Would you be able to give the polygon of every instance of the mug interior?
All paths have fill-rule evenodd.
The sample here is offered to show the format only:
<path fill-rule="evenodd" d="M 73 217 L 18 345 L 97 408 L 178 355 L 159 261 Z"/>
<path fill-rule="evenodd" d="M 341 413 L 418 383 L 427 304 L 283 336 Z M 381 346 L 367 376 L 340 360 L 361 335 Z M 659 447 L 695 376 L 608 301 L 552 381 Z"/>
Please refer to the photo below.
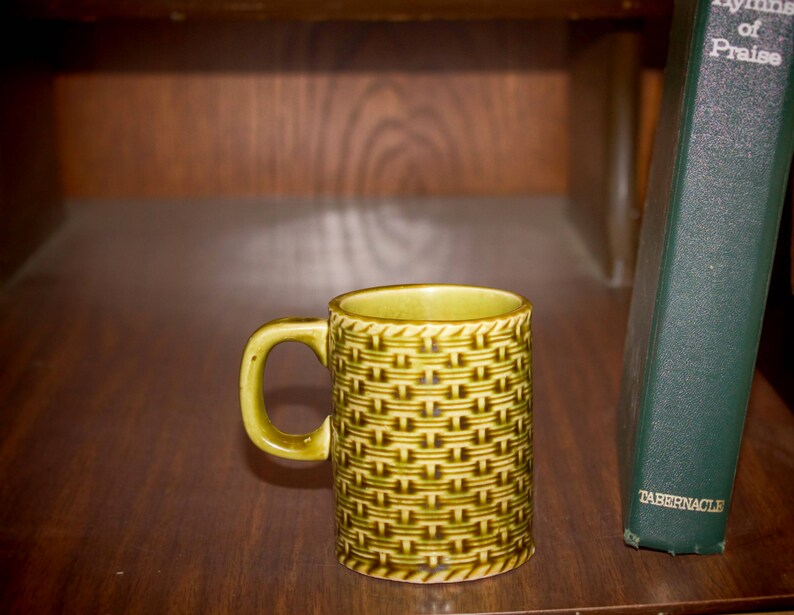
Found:
<path fill-rule="evenodd" d="M 524 298 L 511 292 L 481 287 L 450 285 L 415 285 L 405 286 L 385 287 L 356 291 L 340 297 L 333 302 L 343 311 L 354 316 L 387 320 L 408 321 L 468 321 L 499 317 L 515 311 L 528 304 Z"/>

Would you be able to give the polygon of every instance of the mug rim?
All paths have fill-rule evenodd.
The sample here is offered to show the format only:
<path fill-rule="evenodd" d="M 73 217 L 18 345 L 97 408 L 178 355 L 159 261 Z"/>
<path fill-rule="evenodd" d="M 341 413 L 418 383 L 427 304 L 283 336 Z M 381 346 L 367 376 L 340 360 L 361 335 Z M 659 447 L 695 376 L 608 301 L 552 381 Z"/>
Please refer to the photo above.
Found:
<path fill-rule="evenodd" d="M 413 283 L 408 284 L 384 285 L 364 288 L 347 292 L 337 296 L 329 302 L 329 311 L 335 311 L 351 319 L 381 323 L 410 324 L 422 325 L 429 324 L 447 325 L 452 324 L 466 324 L 497 321 L 509 318 L 524 312 L 531 312 L 533 307 L 530 301 L 522 295 L 512 291 L 485 286 L 464 284 L 446 283 Z M 496 294 L 517 300 L 518 305 L 513 309 L 488 316 L 473 318 L 442 319 L 390 318 L 361 314 L 344 308 L 343 303 L 347 300 L 358 296 L 405 290 L 430 290 L 430 289 L 471 291 Z"/>

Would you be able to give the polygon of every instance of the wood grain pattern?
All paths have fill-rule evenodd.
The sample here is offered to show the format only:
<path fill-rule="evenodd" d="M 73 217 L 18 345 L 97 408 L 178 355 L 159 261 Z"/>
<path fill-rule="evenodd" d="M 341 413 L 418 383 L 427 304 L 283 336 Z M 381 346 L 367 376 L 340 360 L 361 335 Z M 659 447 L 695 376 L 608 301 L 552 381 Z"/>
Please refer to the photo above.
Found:
<path fill-rule="evenodd" d="M 724 556 L 672 556 L 623 546 L 615 449 L 615 415 L 629 293 L 602 285 L 565 222 L 561 199 L 482 199 L 274 200 L 228 200 L 95 202 L 72 204 L 68 224 L 0 297 L 0 490 L 0 612 L 224 612 L 293 613 L 534 612 L 593 609 L 635 613 L 718 613 L 794 608 L 794 490 L 794 416 L 760 373 L 751 398 Z M 525 294 L 533 301 L 535 407 L 536 555 L 523 568 L 491 579 L 441 587 L 417 587 L 366 578 L 339 566 L 333 555 L 333 505 L 330 464 L 287 462 L 266 456 L 249 443 L 241 425 L 236 384 L 242 346 L 252 330 L 266 320 L 287 315 L 323 316 L 327 300 L 340 291 L 374 284 L 436 280 L 494 285 Z M 306 347 L 279 345 L 267 365 L 265 396 L 274 421 L 282 430 L 308 431 L 329 412 L 330 377 Z"/>
<path fill-rule="evenodd" d="M 374 3 L 363 0 L 348 0 L 341 2 L 330 0 L 278 0 L 265 3 L 254 0 L 243 0 L 231 3 L 220 0 L 115 0 L 98 3 L 90 0 L 64 2 L 57 0 L 14 0 L 13 5 L 21 15 L 52 19 L 85 19 L 154 18 L 178 20 L 193 19 L 296 19 L 318 20 L 339 19 L 389 20 L 468 19 L 503 19 L 554 18 L 575 19 L 620 18 L 667 14 L 671 11 L 672 0 L 501 0 L 497 2 L 481 2 L 473 0 L 383 0 Z"/>
<path fill-rule="evenodd" d="M 67 196 L 96 198 L 237 195 L 478 195 L 563 194 L 567 184 L 567 126 L 566 25 L 562 22 L 436 23 L 421 24 L 291 23 L 109 24 L 74 26 L 66 32 L 61 69 L 55 87 L 63 186 Z"/>

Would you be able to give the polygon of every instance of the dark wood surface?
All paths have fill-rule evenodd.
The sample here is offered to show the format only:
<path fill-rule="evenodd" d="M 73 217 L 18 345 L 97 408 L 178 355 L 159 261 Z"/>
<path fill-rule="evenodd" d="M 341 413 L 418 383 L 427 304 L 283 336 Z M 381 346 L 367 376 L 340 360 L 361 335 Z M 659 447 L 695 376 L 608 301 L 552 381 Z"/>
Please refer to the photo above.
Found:
<path fill-rule="evenodd" d="M 670 12 L 672 0 L 502 0 L 498 2 L 484 2 L 477 0 L 381 0 L 374 2 L 363 0 L 279 0 L 267 2 L 244 0 L 231 3 L 220 0 L 115 0 L 100 2 L 89 0 L 70 1 L 52 0 L 13 0 L 12 5 L 19 14 L 38 18 L 87 20 L 133 18 L 168 19 L 179 21 L 190 19 L 302 19 L 391 20 L 545 18 L 585 19 L 600 18 L 630 18 L 649 15 L 662 15 Z"/>
<path fill-rule="evenodd" d="M 615 447 L 615 413 L 629 291 L 605 288 L 566 222 L 562 200 L 251 200 L 73 202 L 67 223 L 0 293 L 0 611 L 98 613 L 463 613 L 606 609 L 648 612 L 724 612 L 794 607 L 794 416 L 761 374 L 755 379 L 724 555 L 677 557 L 622 545 Z M 289 315 L 323 316 L 327 300 L 341 291 L 377 284 L 422 281 L 468 282 L 509 288 L 533 300 L 537 554 L 520 569 L 491 579 L 444 586 L 414 586 L 366 578 L 334 562 L 332 501 L 330 464 L 288 462 L 267 456 L 248 443 L 241 424 L 237 395 L 238 366 L 244 342 L 252 330 L 268 319 Z M 286 430 L 309 430 L 329 411 L 330 377 L 305 347 L 286 345 L 277 347 L 267 367 L 265 395 L 276 424 Z"/>
<path fill-rule="evenodd" d="M 54 108 L 54 96 L 52 62 L 54 51 L 51 26 L 35 26 L 0 22 L 0 142 L 0 283 L 6 279 L 37 247 L 62 219 L 63 207 L 58 180 L 56 133 L 53 114 Z"/>
<path fill-rule="evenodd" d="M 636 200 L 636 171 L 638 143 L 642 32 L 635 24 L 620 29 L 602 22 L 574 23 L 570 44 L 572 58 L 569 115 L 570 130 L 569 187 L 571 219 L 586 241 L 611 286 L 631 286 L 634 276 L 640 214 Z"/>

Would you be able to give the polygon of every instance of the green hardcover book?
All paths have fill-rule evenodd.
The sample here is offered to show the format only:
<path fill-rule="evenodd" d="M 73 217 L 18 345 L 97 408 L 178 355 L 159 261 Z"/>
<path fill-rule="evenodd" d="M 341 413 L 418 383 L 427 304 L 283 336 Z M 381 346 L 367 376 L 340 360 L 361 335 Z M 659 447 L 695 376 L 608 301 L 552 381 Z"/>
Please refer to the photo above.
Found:
<path fill-rule="evenodd" d="M 675 3 L 660 121 L 653 155 L 627 334 L 620 408 L 620 441 L 625 540 L 629 545 L 680 553 L 719 553 L 725 549 L 725 531 L 741 437 L 752 379 L 794 137 L 794 0 L 694 0 Z"/>

